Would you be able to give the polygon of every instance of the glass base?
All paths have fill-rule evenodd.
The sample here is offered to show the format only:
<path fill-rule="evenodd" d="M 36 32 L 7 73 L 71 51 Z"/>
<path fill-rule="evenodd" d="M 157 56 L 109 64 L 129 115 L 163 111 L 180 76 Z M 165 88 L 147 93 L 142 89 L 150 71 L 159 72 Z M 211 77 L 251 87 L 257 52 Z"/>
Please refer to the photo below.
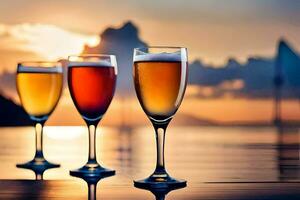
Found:
<path fill-rule="evenodd" d="M 70 170 L 70 175 L 73 176 L 84 178 L 95 178 L 100 177 L 98 178 L 105 177 L 115 175 L 115 170 L 107 169 L 100 166 L 101 165 L 93 166 L 86 165 L 78 169 L 72 170 Z"/>
<path fill-rule="evenodd" d="M 179 179 L 175 179 L 169 176 L 163 178 L 159 178 L 155 177 L 153 175 L 143 180 L 134 181 L 134 186 L 139 188 L 148 189 L 164 188 L 168 189 L 172 189 L 181 188 L 186 186 L 187 182 L 186 180 Z"/>
<path fill-rule="evenodd" d="M 47 169 L 53 168 L 57 168 L 60 167 L 60 164 L 55 164 L 48 161 L 44 158 L 34 158 L 34 159 L 26 163 L 20 164 L 15 165 L 19 168 L 29 169 L 37 171 Z"/>

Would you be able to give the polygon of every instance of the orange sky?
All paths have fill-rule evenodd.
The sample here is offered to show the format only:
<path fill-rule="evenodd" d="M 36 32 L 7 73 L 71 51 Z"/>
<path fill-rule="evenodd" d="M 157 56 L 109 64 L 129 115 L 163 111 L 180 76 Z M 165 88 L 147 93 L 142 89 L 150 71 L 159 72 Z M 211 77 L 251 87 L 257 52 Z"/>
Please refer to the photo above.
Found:
<path fill-rule="evenodd" d="M 131 20 L 140 27 L 141 38 L 151 45 L 165 45 L 186 46 L 189 50 L 190 59 L 200 58 L 209 63 L 219 64 L 225 62 L 228 57 L 235 57 L 243 61 L 250 55 L 273 56 L 276 48 L 276 43 L 280 37 L 285 37 L 298 49 L 300 49 L 300 15 L 298 11 L 300 7 L 298 1 L 287 0 L 283 2 L 275 0 L 266 1 L 254 0 L 250 1 L 244 0 L 229 0 L 225 2 L 214 0 L 203 0 L 199 1 L 193 0 L 182 1 L 178 0 L 152 1 L 142 1 L 128 0 L 125 4 L 123 0 L 116 1 L 98 0 L 80 1 L 55 0 L 51 1 L 21 0 L 13 0 L 0 2 L 0 24 L 18 26 L 24 23 L 34 24 L 39 23 L 41 27 L 32 27 L 36 29 L 42 29 L 49 32 L 53 31 L 52 37 L 58 41 L 65 36 L 78 38 L 69 42 L 73 45 L 62 46 L 62 52 L 74 52 L 74 44 L 83 36 L 88 38 L 96 36 L 109 26 L 120 26 L 124 21 Z M 35 41 L 37 46 L 42 46 L 46 39 L 41 37 L 42 40 Z M 52 50 L 48 55 L 51 57 L 60 55 Z M 0 25 L 0 43 L 3 37 Z M 43 34 L 41 30 L 38 30 L 39 34 Z M 81 43 L 87 40 L 83 39 Z"/>

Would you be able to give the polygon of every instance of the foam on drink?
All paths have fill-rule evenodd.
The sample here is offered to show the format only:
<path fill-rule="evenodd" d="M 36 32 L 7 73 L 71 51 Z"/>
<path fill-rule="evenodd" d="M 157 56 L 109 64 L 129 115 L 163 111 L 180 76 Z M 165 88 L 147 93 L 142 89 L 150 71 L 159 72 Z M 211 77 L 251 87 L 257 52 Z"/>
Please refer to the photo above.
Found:
<path fill-rule="evenodd" d="M 62 68 L 60 67 L 19 67 L 18 69 L 18 73 L 62 73 Z"/>
<path fill-rule="evenodd" d="M 148 53 L 150 54 L 140 55 L 136 55 L 134 58 L 134 62 L 149 61 L 155 61 L 172 62 L 181 62 L 181 61 L 185 62 L 185 58 L 183 61 L 180 54 L 176 53 L 160 53 L 154 54 Z"/>

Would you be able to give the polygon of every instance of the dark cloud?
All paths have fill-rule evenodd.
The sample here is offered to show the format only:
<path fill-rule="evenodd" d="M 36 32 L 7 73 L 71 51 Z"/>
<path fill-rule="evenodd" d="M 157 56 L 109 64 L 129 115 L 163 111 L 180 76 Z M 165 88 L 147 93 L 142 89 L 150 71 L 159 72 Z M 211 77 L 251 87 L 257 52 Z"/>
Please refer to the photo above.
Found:
<path fill-rule="evenodd" d="M 239 91 L 233 88 L 232 92 L 227 89 L 222 91 L 216 90 L 212 96 L 220 95 L 220 93 L 230 92 L 234 95 L 238 96 L 257 97 L 269 97 L 273 95 L 274 85 L 275 67 L 279 65 L 279 63 L 277 59 L 282 58 L 280 63 L 284 82 L 282 92 L 284 97 L 300 98 L 300 58 L 290 46 L 285 42 L 281 40 L 278 51 L 278 57 L 273 59 L 249 57 L 248 60 L 245 64 L 240 64 L 234 59 L 229 59 L 227 65 L 216 67 L 212 67 L 204 64 L 199 61 L 195 61 L 190 65 L 189 74 L 189 80 L 190 84 L 205 86 L 209 86 L 217 88 L 225 81 L 230 81 L 239 80 L 243 81 L 244 85 Z"/>
<path fill-rule="evenodd" d="M 131 22 L 127 22 L 120 28 L 108 28 L 100 35 L 101 39 L 100 44 L 94 47 L 90 47 L 86 46 L 83 53 L 89 53 L 112 54 L 116 55 L 117 59 L 118 67 L 118 73 L 117 92 L 120 93 L 126 93 L 126 94 L 130 93 L 134 90 L 132 86 L 133 82 L 132 77 L 132 72 L 133 50 L 136 47 L 142 47 L 147 45 L 139 36 L 139 31 L 137 27 Z"/>

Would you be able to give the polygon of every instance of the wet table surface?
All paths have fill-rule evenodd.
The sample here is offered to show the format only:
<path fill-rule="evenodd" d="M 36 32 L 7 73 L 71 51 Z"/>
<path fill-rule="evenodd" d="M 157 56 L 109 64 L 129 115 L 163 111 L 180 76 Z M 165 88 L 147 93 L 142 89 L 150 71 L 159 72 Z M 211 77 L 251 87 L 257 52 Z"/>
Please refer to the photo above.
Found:
<path fill-rule="evenodd" d="M 239 200 L 262 199 L 266 200 L 285 199 L 299 199 L 300 195 L 300 183 L 277 183 L 273 182 L 263 183 L 262 182 L 256 183 L 206 183 L 196 184 L 182 189 L 170 191 L 168 194 L 162 194 L 160 191 L 152 193 L 151 192 L 134 188 L 131 184 L 120 184 L 110 183 L 110 181 L 103 180 L 98 183 L 97 187 L 91 190 L 84 182 L 67 180 L 46 180 L 42 181 L 26 180 L 2 180 L 0 183 L 0 198 L 3 199 L 87 199 L 93 195 L 96 193 L 97 199 L 111 199 L 115 200 L 119 199 L 130 200 L 139 200 L 143 199 L 148 200 L 155 199 L 173 199 L 184 200 L 188 199 L 193 200 L 203 199 L 208 200 Z"/>
<path fill-rule="evenodd" d="M 299 128 L 251 127 L 169 127 L 166 145 L 166 160 L 168 172 L 175 177 L 186 179 L 188 183 L 187 187 L 171 191 L 161 190 L 152 192 L 135 188 L 132 180 L 143 178 L 151 173 L 155 165 L 155 151 L 154 136 L 151 126 L 130 129 L 121 129 L 104 127 L 99 129 L 97 140 L 97 150 L 98 158 L 104 165 L 117 171 L 117 175 L 100 180 L 97 185 L 93 183 L 88 183 L 81 179 L 69 176 L 69 170 L 79 167 L 85 163 L 87 156 L 87 135 L 85 127 L 45 127 L 44 145 L 45 155 L 48 160 L 61 164 L 60 168 L 51 169 L 46 171 L 43 176 L 43 180 L 35 180 L 35 174 L 29 170 L 16 168 L 15 164 L 30 160 L 34 151 L 34 131 L 31 127 L 9 128 L 0 128 L 0 199 L 88 199 L 88 195 L 92 200 L 96 194 L 97 199 L 171 199 L 176 200 L 187 199 L 300 199 L 300 167 L 299 154 L 300 132 Z"/>

